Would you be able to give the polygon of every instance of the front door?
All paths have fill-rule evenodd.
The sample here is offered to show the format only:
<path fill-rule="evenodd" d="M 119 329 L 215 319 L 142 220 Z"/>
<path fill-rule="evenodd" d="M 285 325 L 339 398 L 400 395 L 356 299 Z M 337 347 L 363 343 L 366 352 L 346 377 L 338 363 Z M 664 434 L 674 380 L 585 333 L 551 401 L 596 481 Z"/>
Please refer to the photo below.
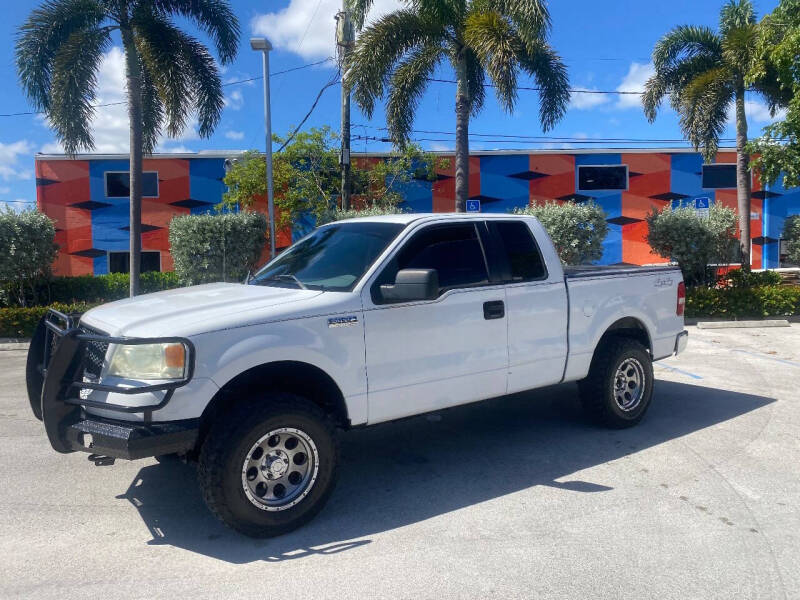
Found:
<path fill-rule="evenodd" d="M 432 224 L 422 227 L 411 235 L 363 292 L 369 408 L 369 422 L 374 423 L 500 395 L 506 392 L 508 357 L 504 286 L 489 274 L 484 243 L 485 224 L 480 221 L 465 221 L 443 225 Z M 435 300 L 390 304 L 380 296 L 380 284 L 393 282 L 397 271 L 404 268 L 437 269 L 440 285 L 439 296 Z"/>

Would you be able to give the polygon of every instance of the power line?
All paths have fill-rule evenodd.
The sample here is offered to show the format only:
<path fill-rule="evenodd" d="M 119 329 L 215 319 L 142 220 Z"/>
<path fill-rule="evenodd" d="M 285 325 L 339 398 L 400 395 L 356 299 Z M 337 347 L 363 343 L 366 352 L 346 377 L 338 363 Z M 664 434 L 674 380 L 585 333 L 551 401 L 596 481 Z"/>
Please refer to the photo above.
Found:
<path fill-rule="evenodd" d="M 316 66 L 327 62 L 334 61 L 333 57 L 327 57 L 327 58 L 314 62 L 283 70 L 270 73 L 270 77 L 280 75 Z M 221 88 L 264 79 L 262 75 L 233 81 L 222 84 Z M 41 114 L 45 114 L 44 111 L 23 111 L 25 112 L 7 113 L 0 113 L 0 117 L 28 116 Z M 91 108 L 99 108 L 127 104 L 127 101 L 118 101 L 116 102 L 96 104 Z"/>
<path fill-rule="evenodd" d="M 283 143 L 277 152 L 281 152 L 292 140 L 310 116 L 316 107 L 324 91 L 330 87 L 339 83 L 340 81 L 339 76 L 341 72 L 337 70 L 336 74 L 320 89 L 311 107 L 301 121 Z"/>

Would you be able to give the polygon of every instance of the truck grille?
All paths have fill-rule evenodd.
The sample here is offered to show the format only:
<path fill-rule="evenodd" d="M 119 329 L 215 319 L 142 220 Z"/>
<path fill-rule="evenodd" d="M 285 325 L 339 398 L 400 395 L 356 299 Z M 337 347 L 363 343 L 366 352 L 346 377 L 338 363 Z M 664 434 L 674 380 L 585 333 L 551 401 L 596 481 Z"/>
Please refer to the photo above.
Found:
<path fill-rule="evenodd" d="M 100 376 L 109 344 L 107 342 L 91 341 L 87 341 L 83 343 L 84 365 L 86 374 L 96 378 Z M 83 325 L 79 325 L 79 329 L 84 333 L 94 335 L 106 335 L 103 333 Z"/>

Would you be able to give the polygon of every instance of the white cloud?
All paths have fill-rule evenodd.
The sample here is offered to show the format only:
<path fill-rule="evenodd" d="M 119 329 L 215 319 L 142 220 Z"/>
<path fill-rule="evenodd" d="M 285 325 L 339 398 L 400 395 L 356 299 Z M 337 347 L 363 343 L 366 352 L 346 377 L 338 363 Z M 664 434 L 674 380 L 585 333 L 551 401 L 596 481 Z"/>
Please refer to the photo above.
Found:
<path fill-rule="evenodd" d="M 651 64 L 647 64 L 632 62 L 628 72 L 621 83 L 615 90 L 622 92 L 636 92 L 631 94 L 620 94 L 615 106 L 620 109 L 635 108 L 641 108 L 641 94 L 644 90 L 645 84 L 650 77 L 654 74 L 654 68 Z"/>
<path fill-rule="evenodd" d="M 229 130 L 224 134 L 227 139 L 234 140 L 242 140 L 244 137 L 244 132 L 240 131 Z"/>
<path fill-rule="evenodd" d="M 586 93 L 595 90 L 590 90 L 586 88 L 577 88 L 581 91 L 572 92 L 570 99 L 570 108 L 581 110 L 590 109 L 605 104 L 610 100 L 608 94 Z"/>
<path fill-rule="evenodd" d="M 33 176 L 33 170 L 24 168 L 20 164 L 20 156 L 30 155 L 33 151 L 33 146 L 28 140 L 20 140 L 7 144 L 0 141 L 0 178 L 6 181 L 13 180 L 30 180 Z"/>
<path fill-rule="evenodd" d="M 181 153 L 183 154 L 194 153 L 195 151 L 183 145 L 179 145 L 175 146 L 159 146 L 156 150 L 156 152 L 161 153 Z"/>
<path fill-rule="evenodd" d="M 745 100 L 745 111 L 747 119 L 749 123 L 765 124 L 786 118 L 786 109 L 779 109 L 774 118 L 770 113 L 768 105 L 760 101 L 754 100 Z M 731 126 L 735 126 L 735 104 L 731 103 L 728 108 L 728 121 Z"/>
<path fill-rule="evenodd" d="M 335 54 L 335 14 L 341 10 L 341 0 L 290 0 L 289 5 L 280 11 L 258 15 L 251 21 L 251 28 L 254 34 L 267 36 L 276 48 L 289 51 L 308 59 L 324 58 Z M 398 0 L 375 0 L 369 13 L 369 21 L 373 20 L 391 11 L 406 7 L 405 3 Z"/>
<path fill-rule="evenodd" d="M 453 151 L 454 147 L 450 144 L 439 142 L 431 142 L 429 147 L 431 151 L 438 152 L 444 152 Z"/>
<path fill-rule="evenodd" d="M 237 110 L 241 109 L 244 103 L 243 93 L 237 89 L 230 92 L 230 94 L 226 96 L 224 100 L 225 106 L 233 110 Z"/>

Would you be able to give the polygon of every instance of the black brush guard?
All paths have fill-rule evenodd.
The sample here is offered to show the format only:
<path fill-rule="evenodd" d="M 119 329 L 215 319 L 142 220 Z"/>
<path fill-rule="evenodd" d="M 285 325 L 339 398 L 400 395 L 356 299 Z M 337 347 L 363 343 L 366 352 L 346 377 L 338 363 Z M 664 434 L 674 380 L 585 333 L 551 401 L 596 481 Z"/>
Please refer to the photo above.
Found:
<path fill-rule="evenodd" d="M 80 450 L 107 457 L 133 459 L 192 450 L 197 440 L 199 419 L 152 423 L 152 413 L 168 404 L 175 390 L 187 384 L 193 376 L 195 350 L 190 340 L 178 337 L 144 338 L 113 337 L 78 326 L 80 314 L 67 315 L 50 309 L 40 321 L 32 338 L 27 359 L 26 374 L 28 396 L 34 416 L 43 421 L 51 446 L 58 452 L 66 453 Z M 84 379 L 87 372 L 97 377 L 98 357 L 101 364 L 109 344 L 128 345 L 156 344 L 160 343 L 181 343 L 185 346 L 188 369 L 184 378 L 166 383 L 133 387 L 114 386 Z M 122 394 L 163 393 L 156 403 L 135 407 L 81 398 L 81 390 L 96 390 Z M 84 413 L 86 407 L 126 413 L 143 413 L 143 423 L 103 418 Z"/>

